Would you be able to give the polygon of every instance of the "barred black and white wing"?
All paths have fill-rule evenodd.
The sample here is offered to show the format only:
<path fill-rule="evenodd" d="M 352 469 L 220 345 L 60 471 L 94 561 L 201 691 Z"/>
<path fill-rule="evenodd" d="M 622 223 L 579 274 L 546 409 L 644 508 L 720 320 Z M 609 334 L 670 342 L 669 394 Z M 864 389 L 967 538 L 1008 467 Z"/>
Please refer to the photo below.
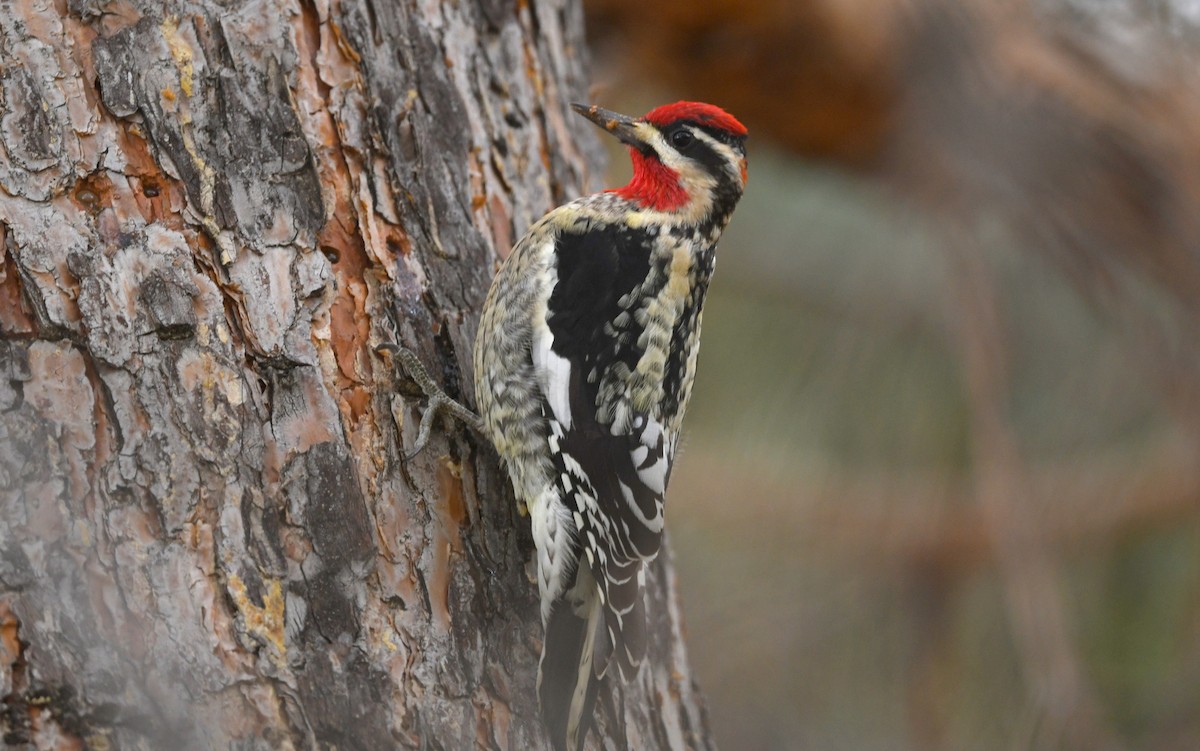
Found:
<path fill-rule="evenodd" d="M 650 271 L 655 238 L 625 228 L 605 230 L 592 227 L 581 234 L 563 233 L 557 244 L 557 278 L 547 305 L 547 325 L 534 343 L 534 359 L 545 364 L 541 367 L 550 423 L 551 447 L 565 503 L 572 513 L 580 558 L 593 574 L 604 611 L 605 637 L 626 679 L 631 678 L 645 651 L 643 563 L 658 554 L 663 528 L 663 499 L 674 447 L 674 436 L 663 426 L 660 403 L 636 405 L 629 385 L 640 359 L 646 355 L 644 304 L 653 297 L 656 276 Z M 597 675 L 603 675 L 607 664 L 594 664 Z"/>
<path fill-rule="evenodd" d="M 554 599 L 548 610 L 539 688 L 548 726 L 565 731 L 566 746 L 575 748 L 590 717 L 596 682 L 615 662 L 623 680 L 633 680 L 646 652 L 645 565 L 659 553 L 664 527 L 664 500 L 684 410 L 690 396 L 699 342 L 700 315 L 715 257 L 690 229 L 606 223 L 576 212 L 574 222 L 558 224 L 552 244 L 545 248 L 547 286 L 543 287 L 544 306 L 533 316 L 529 355 L 540 395 L 557 509 L 572 532 L 568 554 L 559 558 L 572 563 L 548 590 Z"/>
<path fill-rule="evenodd" d="M 633 678 L 645 652 L 644 563 L 658 555 L 663 528 L 663 497 L 670 460 L 667 438 L 657 420 L 639 414 L 630 422 L 632 432 L 613 434 L 602 425 L 574 426 L 561 439 L 565 476 L 573 487 L 569 492 L 581 553 L 596 582 L 606 630 L 600 649 L 611 649 L 625 681 Z M 598 677 L 606 673 L 606 661 L 593 665 Z"/>

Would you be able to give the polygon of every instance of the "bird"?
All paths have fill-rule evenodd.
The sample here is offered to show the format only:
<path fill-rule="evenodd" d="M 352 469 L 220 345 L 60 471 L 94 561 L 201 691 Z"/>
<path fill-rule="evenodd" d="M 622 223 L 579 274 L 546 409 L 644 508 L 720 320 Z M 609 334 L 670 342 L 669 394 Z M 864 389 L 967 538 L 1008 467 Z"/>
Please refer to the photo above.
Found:
<path fill-rule="evenodd" d="M 664 499 L 696 373 L 703 308 L 716 260 L 716 246 L 747 185 L 747 128 L 732 115 L 712 104 L 680 100 L 632 118 L 594 105 L 571 104 L 573 109 L 627 146 L 634 171 L 627 185 L 581 197 L 552 210 L 531 226 L 497 271 L 483 306 L 474 349 L 474 386 L 478 415 L 444 393 L 411 350 L 384 344 L 428 398 L 412 454 L 421 452 L 440 413 L 452 414 L 492 442 L 511 480 L 520 511 L 529 517 L 536 550 L 536 574 L 544 636 L 536 683 L 543 720 L 555 751 L 579 751 L 592 724 L 598 684 L 615 671 L 623 682 L 635 681 L 647 649 L 645 572 L 660 550 L 664 529 Z"/>

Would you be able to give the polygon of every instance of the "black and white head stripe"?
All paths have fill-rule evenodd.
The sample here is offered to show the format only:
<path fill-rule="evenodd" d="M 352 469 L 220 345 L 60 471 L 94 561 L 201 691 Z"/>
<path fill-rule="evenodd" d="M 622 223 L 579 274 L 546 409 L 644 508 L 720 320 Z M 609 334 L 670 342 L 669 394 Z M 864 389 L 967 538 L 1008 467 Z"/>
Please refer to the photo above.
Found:
<path fill-rule="evenodd" d="M 746 153 L 744 136 L 732 136 L 725 132 L 702 126 L 696 123 L 682 122 L 668 127 L 664 133 L 664 140 L 681 155 L 704 165 L 709 173 L 718 178 L 737 177 Z"/>
<path fill-rule="evenodd" d="M 694 122 L 683 121 L 661 127 L 641 122 L 637 127 L 638 134 L 645 145 L 645 152 L 651 154 L 686 180 L 692 164 L 701 164 L 708 175 L 716 179 L 736 178 L 740 176 L 746 153 L 744 136 L 734 136 Z"/>

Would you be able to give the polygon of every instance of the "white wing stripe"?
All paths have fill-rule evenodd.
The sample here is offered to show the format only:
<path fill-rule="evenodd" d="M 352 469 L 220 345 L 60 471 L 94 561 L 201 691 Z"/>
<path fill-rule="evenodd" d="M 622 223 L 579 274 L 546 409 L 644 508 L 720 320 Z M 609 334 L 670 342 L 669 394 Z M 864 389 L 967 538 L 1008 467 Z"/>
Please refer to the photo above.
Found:
<path fill-rule="evenodd" d="M 555 418 L 561 423 L 563 430 L 558 432 L 559 436 L 572 428 L 572 416 L 570 410 L 569 389 L 571 377 L 571 363 L 553 351 L 554 336 L 544 321 L 536 322 L 531 345 L 531 355 L 535 371 L 538 375 L 539 384 Z"/>

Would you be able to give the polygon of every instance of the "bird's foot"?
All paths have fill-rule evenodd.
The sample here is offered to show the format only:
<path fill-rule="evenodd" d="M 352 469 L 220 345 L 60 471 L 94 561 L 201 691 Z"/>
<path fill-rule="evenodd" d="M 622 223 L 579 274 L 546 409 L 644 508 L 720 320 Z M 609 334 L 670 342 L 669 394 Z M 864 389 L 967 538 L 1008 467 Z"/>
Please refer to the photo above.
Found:
<path fill-rule="evenodd" d="M 421 391 L 427 399 L 427 403 L 423 411 L 416 440 L 412 450 L 404 458 L 409 461 L 418 455 L 425 447 L 428 441 L 434 424 L 439 414 L 444 414 L 454 417 L 475 431 L 482 433 L 483 429 L 482 419 L 476 414 L 460 403 L 449 397 L 445 392 L 433 379 L 415 353 L 410 349 L 391 343 L 385 343 L 376 348 L 376 352 L 387 352 Z"/>

